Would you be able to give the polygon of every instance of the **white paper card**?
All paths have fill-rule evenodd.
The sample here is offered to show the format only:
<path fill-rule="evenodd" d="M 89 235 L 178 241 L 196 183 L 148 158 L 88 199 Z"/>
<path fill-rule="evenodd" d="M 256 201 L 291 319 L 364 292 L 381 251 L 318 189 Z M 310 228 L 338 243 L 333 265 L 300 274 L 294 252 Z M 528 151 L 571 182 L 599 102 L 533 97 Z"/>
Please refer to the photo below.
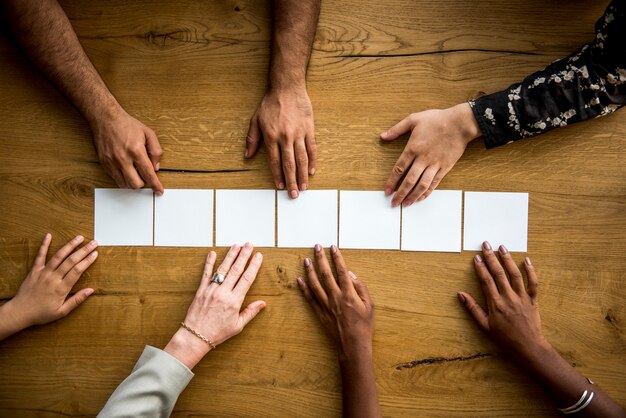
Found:
<path fill-rule="evenodd" d="M 417 202 L 410 206 L 402 208 L 402 250 L 409 251 L 461 252 L 462 191 L 458 190 L 435 190 L 427 199 Z"/>
<path fill-rule="evenodd" d="M 338 192 L 334 190 L 308 190 L 301 193 L 297 199 L 290 199 L 286 191 L 278 191 L 277 195 L 278 225 L 278 247 L 299 248 L 309 248 L 318 243 L 326 247 L 337 244 L 338 200 Z"/>
<path fill-rule="evenodd" d="M 509 251 L 522 252 L 527 252 L 528 210 L 528 193 L 472 192 L 465 192 L 464 219 L 464 250 L 480 250 L 483 241 L 488 241 L 495 250 L 501 245 L 505 245 Z"/>
<path fill-rule="evenodd" d="M 154 246 L 210 247 L 213 243 L 213 190 L 181 189 L 166 189 L 162 196 L 155 196 Z"/>
<path fill-rule="evenodd" d="M 153 246 L 153 192 L 149 189 L 132 190 L 124 189 L 95 189 L 94 218 L 94 236 L 100 246 Z"/>
<path fill-rule="evenodd" d="M 274 247 L 275 237 L 275 190 L 216 190 L 216 246 L 230 246 L 234 244 L 242 244 L 249 242 L 258 247 Z"/>
<path fill-rule="evenodd" d="M 366 249 L 400 249 L 400 206 L 392 208 L 391 203 L 391 197 L 386 197 L 382 191 L 340 191 L 340 207 L 339 246 L 343 248 Z"/>

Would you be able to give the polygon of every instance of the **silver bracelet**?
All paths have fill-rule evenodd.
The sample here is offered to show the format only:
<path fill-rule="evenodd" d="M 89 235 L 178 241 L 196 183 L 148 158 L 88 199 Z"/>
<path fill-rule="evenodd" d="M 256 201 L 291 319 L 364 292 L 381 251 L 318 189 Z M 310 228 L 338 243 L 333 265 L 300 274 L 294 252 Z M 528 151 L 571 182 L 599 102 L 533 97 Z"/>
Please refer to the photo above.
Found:
<path fill-rule="evenodd" d="M 588 390 L 584 390 L 583 394 L 577 402 L 573 405 L 569 407 L 563 408 L 556 408 L 564 414 L 572 414 L 577 413 L 586 408 L 591 402 L 594 396 L 594 391 L 589 392 Z"/>

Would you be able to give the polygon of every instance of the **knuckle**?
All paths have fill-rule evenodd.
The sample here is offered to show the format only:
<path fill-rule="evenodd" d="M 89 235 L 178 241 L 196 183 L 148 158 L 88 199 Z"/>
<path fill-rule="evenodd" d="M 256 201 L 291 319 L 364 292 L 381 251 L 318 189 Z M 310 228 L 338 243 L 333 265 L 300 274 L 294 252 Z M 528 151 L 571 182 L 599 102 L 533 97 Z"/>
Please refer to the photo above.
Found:
<path fill-rule="evenodd" d="M 401 166 L 396 164 L 395 166 L 394 164 L 393 170 L 392 168 L 393 173 L 399 176 L 403 175 L 405 173 L 405 169 Z"/>

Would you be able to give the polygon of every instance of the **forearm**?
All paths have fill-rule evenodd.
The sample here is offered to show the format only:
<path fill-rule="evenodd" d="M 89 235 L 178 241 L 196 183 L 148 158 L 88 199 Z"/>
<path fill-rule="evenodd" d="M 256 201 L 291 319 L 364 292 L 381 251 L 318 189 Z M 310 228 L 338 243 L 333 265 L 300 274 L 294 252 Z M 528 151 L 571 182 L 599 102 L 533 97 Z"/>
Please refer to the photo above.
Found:
<path fill-rule="evenodd" d="M 575 404 L 581 397 L 584 391 L 588 391 L 587 399 L 592 391 L 594 397 L 587 407 L 575 416 L 596 417 L 626 417 L 626 412 L 596 386 L 592 384 L 557 353 L 555 349 L 546 342 L 543 342 L 530 352 L 524 355 L 520 361 L 522 365 L 548 393 L 558 408 L 566 408 Z"/>
<path fill-rule="evenodd" d="M 121 109 L 115 98 L 111 94 L 84 51 L 66 15 L 56 0 L 36 0 L 22 1 L 1 0 L 6 20 L 14 36 L 29 57 L 40 70 L 80 111 L 90 124 L 94 124 L 99 118 L 111 116 Z"/>
<path fill-rule="evenodd" d="M 380 406 L 378 401 L 371 345 L 346 352 L 339 353 L 339 362 L 341 371 L 343 400 L 343 418 L 358 417 L 382 417 L 381 413 Z"/>
<path fill-rule="evenodd" d="M 28 327 L 19 317 L 14 308 L 14 306 L 10 300 L 0 307 L 0 341 L 1 341 L 18 332 Z"/>
<path fill-rule="evenodd" d="M 274 21 L 271 48 L 271 55 L 269 77 L 269 90 L 281 90 L 295 88 L 304 88 L 306 73 L 320 10 L 320 0 L 273 0 L 273 7 Z"/>

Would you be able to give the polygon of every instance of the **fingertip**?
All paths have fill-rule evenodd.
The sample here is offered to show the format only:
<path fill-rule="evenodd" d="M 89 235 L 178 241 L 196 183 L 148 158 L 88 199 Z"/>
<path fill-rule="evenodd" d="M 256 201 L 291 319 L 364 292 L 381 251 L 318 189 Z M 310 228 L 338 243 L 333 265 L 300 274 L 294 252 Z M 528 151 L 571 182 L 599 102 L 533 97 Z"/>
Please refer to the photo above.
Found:
<path fill-rule="evenodd" d="M 305 258 L 304 261 L 304 266 L 306 267 L 310 267 L 311 263 L 311 260 L 309 258 Z"/>
<path fill-rule="evenodd" d="M 358 280 L 357 276 L 351 271 L 348 271 L 348 274 L 350 278 L 354 281 Z"/>
<path fill-rule="evenodd" d="M 393 191 L 391 187 L 386 187 L 384 190 L 385 195 L 387 196 L 391 195 Z"/>
<path fill-rule="evenodd" d="M 482 249 L 485 251 L 489 252 L 492 251 L 492 248 L 489 242 L 488 241 L 484 241 L 482 245 Z"/>
<path fill-rule="evenodd" d="M 317 253 L 321 252 L 322 248 L 323 247 L 319 244 L 315 244 L 314 249 L 316 253 Z"/>
<path fill-rule="evenodd" d="M 529 257 L 525 257 L 524 259 L 525 263 L 528 267 L 533 267 L 532 263 Z"/>
<path fill-rule="evenodd" d="M 159 171 L 160 169 L 160 162 L 157 162 L 154 167 L 155 167 L 155 171 Z"/>
<path fill-rule="evenodd" d="M 476 254 L 474 258 L 475 263 L 480 264 L 478 263 L 482 263 L 482 257 L 478 254 Z"/>
<path fill-rule="evenodd" d="M 309 174 L 312 176 L 314 176 L 316 172 L 316 168 L 312 167 L 311 169 L 310 167 Z"/>
<path fill-rule="evenodd" d="M 53 236 L 49 233 L 46 233 L 43 240 L 44 244 L 47 240 L 48 242 L 52 237 Z"/>
<path fill-rule="evenodd" d="M 89 254 L 89 257 L 93 259 L 96 259 L 98 257 L 98 253 L 97 251 L 93 251 L 93 252 Z"/>
<path fill-rule="evenodd" d="M 244 154 L 244 158 L 249 158 L 249 150 L 247 149 L 245 149 Z"/>
<path fill-rule="evenodd" d="M 457 295 L 458 298 L 461 303 L 464 304 L 466 303 L 466 299 L 465 295 L 461 292 L 458 292 Z"/>
<path fill-rule="evenodd" d="M 298 284 L 301 288 L 304 287 L 304 280 L 300 277 L 298 278 L 296 279 L 298 280 L 296 280 Z"/>
<path fill-rule="evenodd" d="M 85 295 L 88 297 L 94 293 L 94 289 L 90 288 L 86 288 L 88 289 L 85 289 Z"/>

